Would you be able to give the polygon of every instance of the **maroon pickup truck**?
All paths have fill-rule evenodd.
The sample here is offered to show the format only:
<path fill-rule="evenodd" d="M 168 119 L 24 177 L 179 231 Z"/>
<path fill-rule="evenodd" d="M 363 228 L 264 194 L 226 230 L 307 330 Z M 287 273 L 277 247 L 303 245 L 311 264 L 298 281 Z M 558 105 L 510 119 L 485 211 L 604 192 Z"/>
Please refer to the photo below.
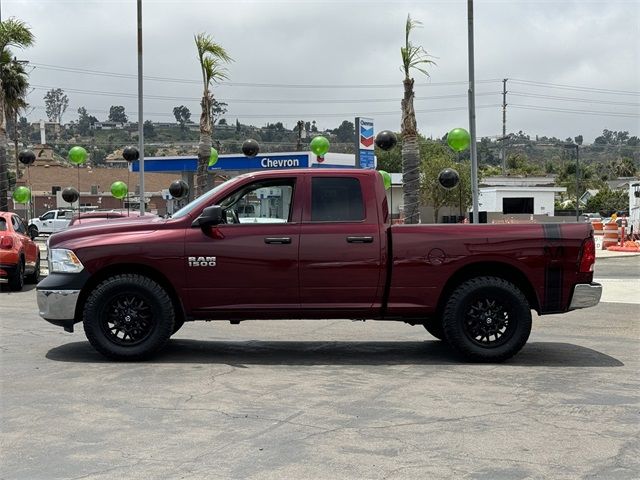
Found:
<path fill-rule="evenodd" d="M 256 319 L 365 319 L 399 321 L 421 325 L 469 360 L 500 361 L 515 355 L 525 344 L 531 331 L 531 309 L 542 315 L 595 306 L 600 300 L 601 286 L 592 282 L 595 251 L 591 224 L 455 225 L 391 225 L 382 177 L 377 171 L 309 169 L 249 173 L 223 183 L 175 213 L 171 219 L 141 217 L 118 222 L 80 226 L 53 235 L 49 242 L 49 276 L 36 286 L 40 316 L 72 333 L 75 324 L 82 321 L 87 338 L 99 352 L 115 360 L 140 360 L 158 352 L 187 320 L 227 320 L 233 323 Z"/>

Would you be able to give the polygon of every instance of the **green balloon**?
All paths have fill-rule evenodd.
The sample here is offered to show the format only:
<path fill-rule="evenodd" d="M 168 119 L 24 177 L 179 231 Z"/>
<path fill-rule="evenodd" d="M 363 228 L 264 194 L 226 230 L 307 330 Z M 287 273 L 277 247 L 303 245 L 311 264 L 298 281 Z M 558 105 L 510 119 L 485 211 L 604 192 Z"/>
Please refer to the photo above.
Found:
<path fill-rule="evenodd" d="M 75 147 L 71 148 L 68 154 L 68 158 L 70 162 L 76 165 L 80 165 L 86 161 L 88 155 L 86 150 L 82 147 L 78 146 L 73 146 Z"/>
<path fill-rule="evenodd" d="M 324 156 L 328 152 L 330 147 L 330 143 L 327 138 L 321 136 L 317 136 L 312 139 L 310 146 L 310 150 L 316 155 L 320 157 Z"/>
<path fill-rule="evenodd" d="M 213 166 L 217 163 L 218 159 L 218 151 L 214 148 L 212 146 L 211 150 L 210 157 L 208 165 L 209 167 Z"/>
<path fill-rule="evenodd" d="M 16 203 L 24 204 L 30 201 L 31 197 L 31 193 L 30 189 L 24 186 L 21 186 L 16 188 L 13 192 L 12 197 Z"/>
<path fill-rule="evenodd" d="M 126 197 L 128 193 L 128 189 L 127 184 L 121 181 L 117 181 L 112 183 L 111 188 L 111 194 L 116 198 L 121 200 Z"/>
<path fill-rule="evenodd" d="M 454 151 L 459 152 L 463 151 L 469 148 L 470 142 L 470 135 L 465 129 L 461 128 L 454 128 L 448 133 L 447 138 L 447 143 Z"/>
<path fill-rule="evenodd" d="M 389 190 L 391 187 L 392 183 L 392 179 L 391 174 L 385 171 L 381 170 L 378 172 L 380 173 L 382 177 L 385 190 Z"/>

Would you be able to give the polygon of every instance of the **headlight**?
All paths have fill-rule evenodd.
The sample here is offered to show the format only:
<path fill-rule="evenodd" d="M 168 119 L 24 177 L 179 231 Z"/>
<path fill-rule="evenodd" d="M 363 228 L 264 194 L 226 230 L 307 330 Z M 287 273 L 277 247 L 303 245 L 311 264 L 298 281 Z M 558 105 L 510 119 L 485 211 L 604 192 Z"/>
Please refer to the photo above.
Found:
<path fill-rule="evenodd" d="M 49 258 L 48 260 L 50 273 L 77 273 L 83 270 L 84 267 L 73 251 L 65 249 L 53 249 L 49 251 Z"/>

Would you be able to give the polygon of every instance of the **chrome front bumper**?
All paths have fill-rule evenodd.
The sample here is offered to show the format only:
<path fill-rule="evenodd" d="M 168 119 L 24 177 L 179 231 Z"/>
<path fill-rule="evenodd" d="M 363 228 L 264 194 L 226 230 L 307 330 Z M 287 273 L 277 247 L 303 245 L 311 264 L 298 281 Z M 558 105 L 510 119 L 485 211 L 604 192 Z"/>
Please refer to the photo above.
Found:
<path fill-rule="evenodd" d="M 602 292 L 602 285 L 595 283 L 589 284 L 577 284 L 574 289 L 569 309 L 572 310 L 576 309 L 592 307 L 598 304 L 600 300 Z"/>
<path fill-rule="evenodd" d="M 37 290 L 37 300 L 40 316 L 46 320 L 73 320 L 75 316 L 76 306 L 80 292 L 80 290 Z"/>

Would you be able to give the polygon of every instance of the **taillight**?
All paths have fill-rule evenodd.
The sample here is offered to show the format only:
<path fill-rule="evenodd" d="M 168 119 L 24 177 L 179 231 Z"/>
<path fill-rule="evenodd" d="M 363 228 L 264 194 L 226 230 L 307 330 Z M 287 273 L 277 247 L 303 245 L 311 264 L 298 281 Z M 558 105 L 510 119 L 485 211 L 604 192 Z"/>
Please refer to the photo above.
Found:
<path fill-rule="evenodd" d="M 583 241 L 581 252 L 581 256 L 579 270 L 580 273 L 587 273 L 593 271 L 596 257 L 595 250 L 595 243 L 593 237 L 590 237 Z"/>
<path fill-rule="evenodd" d="M 4 236 L 0 237 L 0 248 L 5 249 L 12 249 L 13 247 L 13 238 L 10 236 Z"/>

